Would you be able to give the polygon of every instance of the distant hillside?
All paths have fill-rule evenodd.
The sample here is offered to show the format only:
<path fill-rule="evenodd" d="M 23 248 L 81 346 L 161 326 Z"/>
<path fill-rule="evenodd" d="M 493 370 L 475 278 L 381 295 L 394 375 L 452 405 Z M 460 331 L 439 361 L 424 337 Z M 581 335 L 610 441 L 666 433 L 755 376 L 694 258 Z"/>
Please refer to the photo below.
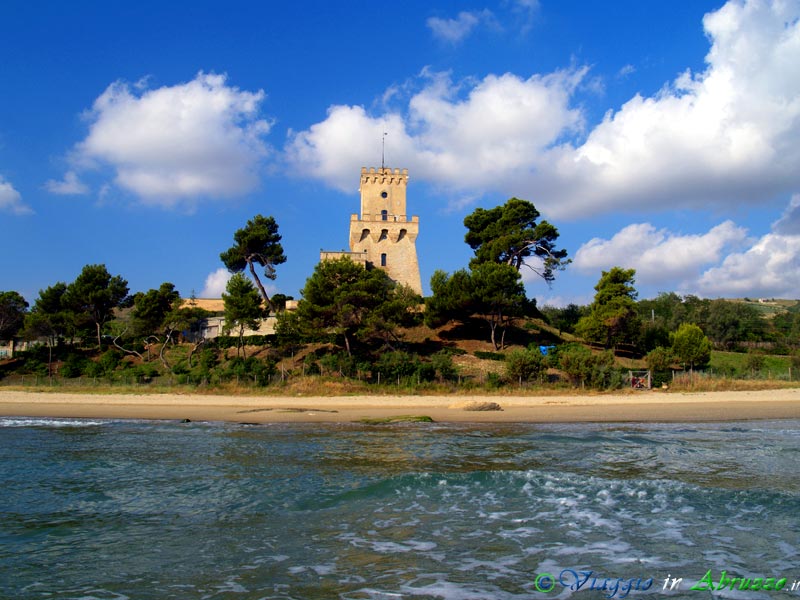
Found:
<path fill-rule="evenodd" d="M 761 298 L 761 299 L 740 298 L 730 299 L 731 302 L 736 302 L 749 305 L 757 309 L 766 318 L 771 318 L 779 314 L 787 312 L 793 312 L 800 311 L 800 300 L 772 299 Z"/>

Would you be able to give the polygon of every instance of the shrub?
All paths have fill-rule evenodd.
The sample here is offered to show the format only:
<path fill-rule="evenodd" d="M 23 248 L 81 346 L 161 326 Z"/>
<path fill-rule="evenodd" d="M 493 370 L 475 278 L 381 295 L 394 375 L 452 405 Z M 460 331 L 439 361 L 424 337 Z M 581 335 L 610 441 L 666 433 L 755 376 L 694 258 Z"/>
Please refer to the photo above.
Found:
<path fill-rule="evenodd" d="M 201 352 L 199 358 L 199 363 L 201 371 L 208 373 L 214 369 L 219 363 L 218 352 L 212 348 L 204 348 Z"/>
<path fill-rule="evenodd" d="M 418 370 L 419 360 L 415 355 L 411 355 L 403 351 L 393 351 L 382 354 L 373 365 L 373 371 L 379 372 L 384 380 L 396 379 L 410 376 L 415 374 Z"/>
<path fill-rule="evenodd" d="M 428 362 L 419 362 L 416 371 L 417 378 L 421 381 L 433 381 L 436 377 L 436 369 L 432 363 Z"/>
<path fill-rule="evenodd" d="M 123 354 L 117 350 L 113 349 L 109 349 L 101 355 L 97 363 L 102 373 L 108 375 L 114 372 L 119 365 L 123 357 Z"/>
<path fill-rule="evenodd" d="M 184 375 L 189 374 L 190 370 L 186 361 L 184 360 L 180 360 L 173 365 L 171 369 L 172 373 L 176 375 Z"/>
<path fill-rule="evenodd" d="M 25 357 L 22 367 L 19 370 L 20 373 L 27 374 L 31 374 L 43 376 L 48 376 L 48 367 L 47 362 L 41 360 L 35 356 L 30 355 Z"/>
<path fill-rule="evenodd" d="M 444 347 L 440 352 L 448 354 L 455 356 L 459 356 L 468 354 L 468 352 L 462 348 L 452 347 Z"/>
<path fill-rule="evenodd" d="M 86 359 L 82 356 L 76 353 L 71 353 L 66 358 L 59 369 L 59 373 L 62 377 L 69 378 L 75 378 L 81 376 L 86 367 Z"/>
<path fill-rule="evenodd" d="M 498 373 L 492 372 L 488 372 L 486 379 L 486 383 L 489 388 L 496 389 L 501 387 L 504 383 L 502 377 Z"/>
<path fill-rule="evenodd" d="M 270 360 L 263 360 L 253 357 L 244 358 L 242 357 L 233 357 L 225 366 L 224 375 L 230 378 L 236 377 L 242 380 L 251 380 L 259 385 L 266 385 L 269 381 L 271 376 L 275 374 L 276 370 L 276 365 L 274 361 Z"/>
<path fill-rule="evenodd" d="M 749 352 L 745 360 L 745 367 L 750 373 L 754 375 L 764 369 L 766 361 L 765 357 L 762 353 L 756 352 Z"/>
<path fill-rule="evenodd" d="M 159 375 L 159 370 L 157 366 L 151 363 L 143 363 L 136 366 L 132 369 L 132 373 L 138 381 L 148 381 Z"/>
<path fill-rule="evenodd" d="M 501 353 L 476 350 L 473 354 L 478 358 L 488 360 L 503 361 L 506 359 L 505 355 Z"/>
<path fill-rule="evenodd" d="M 345 353 L 334 352 L 323 356 L 318 361 L 320 368 L 329 374 L 337 373 L 345 377 L 352 377 L 356 374 L 357 368 L 356 361 L 354 357 Z"/>
<path fill-rule="evenodd" d="M 455 378 L 458 373 L 452 358 L 452 353 L 445 349 L 444 349 L 431 356 L 431 362 L 436 374 L 440 380 L 451 380 Z"/>
<path fill-rule="evenodd" d="M 559 366 L 570 378 L 574 385 L 581 384 L 598 389 L 614 389 L 622 386 L 623 380 L 622 374 L 614 366 L 614 357 L 612 351 L 607 351 L 595 354 L 585 347 L 578 344 L 570 344 L 561 348 L 558 353 Z"/>
<path fill-rule="evenodd" d="M 535 380 L 540 378 L 545 369 L 545 364 L 544 357 L 538 349 L 518 349 L 509 353 L 506 357 L 505 364 L 507 377 L 513 381 L 528 381 Z"/>
<path fill-rule="evenodd" d="M 88 360 L 85 365 L 83 370 L 83 374 L 89 377 L 93 377 L 94 378 L 103 376 L 104 372 L 103 366 L 98 362 Z"/>
<path fill-rule="evenodd" d="M 315 354 L 309 352 L 303 359 L 303 373 L 306 375 L 318 375 L 322 373 L 320 363 Z"/>
<path fill-rule="evenodd" d="M 670 370 L 674 357 L 670 349 L 663 347 L 657 347 L 649 352 L 645 359 L 648 367 L 652 372 L 666 371 Z"/>

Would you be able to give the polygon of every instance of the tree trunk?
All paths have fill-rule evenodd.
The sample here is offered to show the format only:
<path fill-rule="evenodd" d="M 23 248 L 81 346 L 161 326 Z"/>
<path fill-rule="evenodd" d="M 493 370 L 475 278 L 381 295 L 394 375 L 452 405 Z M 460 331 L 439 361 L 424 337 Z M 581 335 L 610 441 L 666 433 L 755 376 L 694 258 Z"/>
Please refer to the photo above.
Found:
<path fill-rule="evenodd" d="M 499 350 L 496 342 L 495 334 L 496 328 L 496 323 L 493 317 L 490 321 L 490 326 L 491 334 L 490 338 L 492 343 L 495 350 Z"/>
<path fill-rule="evenodd" d="M 349 339 L 346 333 L 345 332 L 344 337 L 345 343 L 348 356 L 351 356 L 351 351 Z"/>
<path fill-rule="evenodd" d="M 193 344 L 190 350 L 187 358 L 188 362 L 188 366 L 190 369 L 193 368 L 193 356 L 199 347 L 205 343 L 206 339 L 202 339 L 198 342 Z"/>
<path fill-rule="evenodd" d="M 143 356 L 135 350 L 128 350 L 118 344 L 119 338 L 127 332 L 127 327 L 122 333 L 114 338 L 112 344 L 117 348 L 126 354 L 132 354 L 137 356 L 140 360 L 144 360 Z"/>
<path fill-rule="evenodd" d="M 267 294 L 265 289 L 260 280 L 256 272 L 254 265 L 252 261 L 247 261 L 253 278 L 266 304 L 269 313 L 273 312 L 273 306 L 270 299 Z"/>
<path fill-rule="evenodd" d="M 97 321 L 96 324 L 97 339 L 98 345 L 98 351 L 102 351 L 101 338 L 101 325 L 99 321 Z"/>
<path fill-rule="evenodd" d="M 243 333 L 245 328 L 244 324 L 240 325 L 239 338 L 239 349 L 241 349 L 241 354 L 244 359 L 246 359 L 246 351 L 244 347 L 243 338 Z M 239 353 L 237 348 L 237 356 L 239 356 Z"/>
<path fill-rule="evenodd" d="M 164 352 L 170 338 L 171 332 L 169 332 L 166 336 L 159 353 L 159 357 L 161 361 L 165 368 L 169 370 L 171 368 L 169 364 L 164 355 Z"/>

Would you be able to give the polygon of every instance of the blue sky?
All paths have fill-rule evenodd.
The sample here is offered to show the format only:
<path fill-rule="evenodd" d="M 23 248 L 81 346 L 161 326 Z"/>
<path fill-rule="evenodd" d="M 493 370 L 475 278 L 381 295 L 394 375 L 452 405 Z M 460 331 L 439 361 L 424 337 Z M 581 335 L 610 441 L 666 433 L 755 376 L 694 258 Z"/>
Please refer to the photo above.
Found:
<path fill-rule="evenodd" d="M 424 289 L 435 269 L 450 271 L 466 266 L 471 252 L 464 242 L 463 217 L 477 207 L 491 208 L 514 196 L 530 200 L 561 233 L 560 242 L 574 261 L 550 287 L 526 274 L 528 293 L 541 304 L 589 303 L 601 271 L 616 266 L 635 268 L 641 298 L 668 291 L 711 297 L 800 297 L 800 2 L 679 0 L 674 2 L 535 0 L 431 2 L 47 2 L 9 0 L 0 6 L 0 290 L 18 290 L 32 303 L 41 288 L 75 278 L 85 264 L 104 263 L 138 292 L 171 280 L 184 295 L 218 296 L 226 280 L 218 255 L 231 245 L 233 233 L 255 214 L 273 215 L 279 224 L 288 258 L 271 289 L 297 297 L 323 249 L 346 247 L 350 214 L 357 211 L 360 166 L 381 166 L 381 134 L 386 131 L 386 166 L 409 168 L 409 212 L 420 216 L 419 255 Z"/>

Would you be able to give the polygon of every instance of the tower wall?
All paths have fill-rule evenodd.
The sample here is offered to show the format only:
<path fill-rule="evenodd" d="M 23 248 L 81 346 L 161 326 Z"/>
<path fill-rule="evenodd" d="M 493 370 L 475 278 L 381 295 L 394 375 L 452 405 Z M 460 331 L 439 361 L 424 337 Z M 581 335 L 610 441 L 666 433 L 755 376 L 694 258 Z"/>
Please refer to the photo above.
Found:
<path fill-rule="evenodd" d="M 360 184 L 361 202 L 361 215 L 351 215 L 350 232 L 350 248 L 352 252 L 363 252 L 374 268 L 383 268 L 394 281 L 406 285 L 419 294 L 423 294 L 416 248 L 416 241 L 419 231 L 419 218 L 415 216 L 409 217 L 406 212 L 406 193 L 408 178 L 407 169 L 392 169 L 383 168 L 362 168 Z"/>

